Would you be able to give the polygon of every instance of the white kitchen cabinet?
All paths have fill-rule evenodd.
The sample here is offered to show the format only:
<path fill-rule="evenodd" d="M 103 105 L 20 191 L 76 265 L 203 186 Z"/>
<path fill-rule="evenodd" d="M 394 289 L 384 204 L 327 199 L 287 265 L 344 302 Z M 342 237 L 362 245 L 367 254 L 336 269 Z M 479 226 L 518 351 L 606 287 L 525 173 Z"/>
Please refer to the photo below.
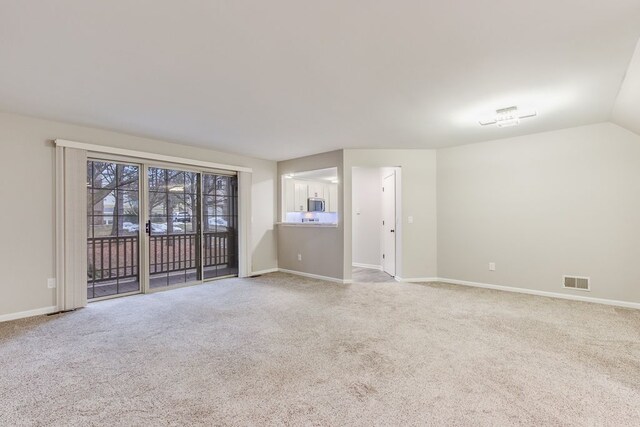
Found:
<path fill-rule="evenodd" d="M 290 179 L 285 179 L 284 184 L 285 212 L 292 212 L 296 211 L 295 207 L 296 203 L 295 196 L 295 184 L 294 180 Z"/>
<path fill-rule="evenodd" d="M 308 185 L 308 197 L 317 198 L 325 198 L 325 184 L 321 182 L 309 182 Z"/>
<path fill-rule="evenodd" d="M 337 184 L 328 184 L 327 187 L 327 192 L 328 194 L 326 198 L 326 206 L 327 204 L 326 211 L 329 212 L 338 212 L 338 191 Z"/>
<path fill-rule="evenodd" d="M 292 179 L 286 179 L 284 183 L 284 202 L 285 212 L 307 212 L 308 206 L 308 198 L 320 198 L 325 200 L 325 212 L 337 212 L 338 206 L 338 193 L 336 184 L 330 184 L 322 182 L 318 182 Z"/>
<path fill-rule="evenodd" d="M 303 212 L 307 211 L 307 200 L 309 196 L 308 193 L 308 184 L 303 181 L 294 181 L 294 207 L 293 211 L 298 212 Z"/>

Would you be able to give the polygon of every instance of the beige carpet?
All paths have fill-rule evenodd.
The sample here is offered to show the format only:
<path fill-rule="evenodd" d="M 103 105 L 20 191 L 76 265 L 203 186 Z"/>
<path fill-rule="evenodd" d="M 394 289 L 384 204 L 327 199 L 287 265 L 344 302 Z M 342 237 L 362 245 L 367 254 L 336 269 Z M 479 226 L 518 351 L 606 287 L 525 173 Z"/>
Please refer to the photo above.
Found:
<path fill-rule="evenodd" d="M 233 279 L 179 290 L 96 303 L 78 312 L 0 324 L 0 425 L 380 425 L 640 425 L 640 311 L 442 284 L 385 283 L 341 285 L 278 274 L 247 280 Z"/>

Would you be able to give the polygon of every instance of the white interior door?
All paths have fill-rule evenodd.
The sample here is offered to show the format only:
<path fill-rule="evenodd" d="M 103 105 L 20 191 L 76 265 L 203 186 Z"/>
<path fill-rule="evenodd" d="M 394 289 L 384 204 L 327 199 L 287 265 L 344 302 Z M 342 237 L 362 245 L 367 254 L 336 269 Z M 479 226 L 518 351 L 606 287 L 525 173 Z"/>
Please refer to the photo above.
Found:
<path fill-rule="evenodd" d="M 383 226 L 382 231 L 383 235 L 382 242 L 383 259 L 382 260 L 383 270 L 394 277 L 396 273 L 396 199 L 395 195 L 396 183 L 395 171 L 383 179 L 382 211 L 383 217 Z"/>

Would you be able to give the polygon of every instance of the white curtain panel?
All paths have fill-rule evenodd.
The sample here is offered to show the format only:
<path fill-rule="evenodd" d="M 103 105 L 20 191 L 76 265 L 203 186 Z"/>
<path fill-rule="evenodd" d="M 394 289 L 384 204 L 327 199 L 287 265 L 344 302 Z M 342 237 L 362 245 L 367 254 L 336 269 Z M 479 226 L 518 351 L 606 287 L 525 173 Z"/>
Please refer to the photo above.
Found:
<path fill-rule="evenodd" d="M 239 243 L 239 273 L 239 277 L 247 277 L 251 274 L 252 270 L 251 227 L 252 227 L 251 204 L 252 178 L 252 173 L 241 171 L 238 173 L 239 211 L 239 233 L 238 237 Z"/>
<path fill-rule="evenodd" d="M 87 302 L 87 156 L 87 150 L 56 146 L 56 249 L 57 303 L 59 311 L 67 311 L 86 306 Z"/>

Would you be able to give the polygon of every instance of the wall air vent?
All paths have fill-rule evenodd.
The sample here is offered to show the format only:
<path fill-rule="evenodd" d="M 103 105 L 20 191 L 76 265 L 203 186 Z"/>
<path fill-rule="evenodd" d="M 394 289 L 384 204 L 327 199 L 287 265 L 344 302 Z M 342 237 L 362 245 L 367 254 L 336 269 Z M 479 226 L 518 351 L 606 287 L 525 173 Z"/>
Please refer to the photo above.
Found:
<path fill-rule="evenodd" d="M 568 276 L 563 276 L 563 287 L 565 288 L 581 290 L 590 291 L 590 277 Z"/>

